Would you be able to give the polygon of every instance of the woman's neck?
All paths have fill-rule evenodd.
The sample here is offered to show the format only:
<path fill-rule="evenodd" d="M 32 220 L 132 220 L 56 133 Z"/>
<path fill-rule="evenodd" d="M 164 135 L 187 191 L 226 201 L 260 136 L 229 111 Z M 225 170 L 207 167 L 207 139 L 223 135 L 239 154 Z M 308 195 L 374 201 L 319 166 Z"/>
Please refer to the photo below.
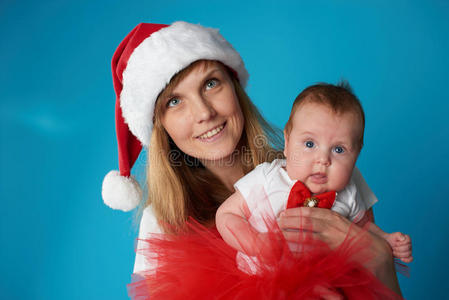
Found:
<path fill-rule="evenodd" d="M 234 157 L 230 160 L 226 159 L 217 161 L 202 161 L 202 163 L 205 167 L 207 169 L 222 181 L 226 188 L 230 190 L 230 191 L 234 191 L 234 183 L 244 176 L 243 165 L 242 167 L 241 161 L 238 157 Z"/>

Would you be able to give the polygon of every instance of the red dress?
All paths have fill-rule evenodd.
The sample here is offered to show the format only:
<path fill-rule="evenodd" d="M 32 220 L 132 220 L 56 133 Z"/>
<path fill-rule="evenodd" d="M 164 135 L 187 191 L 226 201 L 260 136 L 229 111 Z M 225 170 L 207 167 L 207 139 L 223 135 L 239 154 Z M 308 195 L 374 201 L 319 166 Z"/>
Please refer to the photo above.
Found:
<path fill-rule="evenodd" d="M 209 229 L 193 221 L 188 224 L 188 233 L 170 236 L 159 234 L 142 241 L 148 245 L 147 250 L 141 249 L 139 253 L 152 259 L 157 258 L 157 266 L 155 270 L 143 273 L 141 277 L 127 286 L 131 299 L 271 299 L 400 299 L 402 298 L 387 288 L 362 265 L 370 261 L 375 254 L 370 250 L 370 239 L 366 238 L 365 232 L 354 234 L 348 233 L 347 238 L 338 248 L 332 249 L 324 242 L 311 238 L 312 227 L 298 236 L 296 251 L 292 251 L 276 222 L 275 217 L 268 214 L 263 221 L 268 229 L 269 242 L 264 244 L 263 248 L 251 264 L 251 270 L 255 265 L 258 271 L 251 273 L 241 271 L 246 268 L 236 264 L 236 251 L 225 243 L 215 228 Z M 234 236 L 239 237 L 237 231 Z"/>

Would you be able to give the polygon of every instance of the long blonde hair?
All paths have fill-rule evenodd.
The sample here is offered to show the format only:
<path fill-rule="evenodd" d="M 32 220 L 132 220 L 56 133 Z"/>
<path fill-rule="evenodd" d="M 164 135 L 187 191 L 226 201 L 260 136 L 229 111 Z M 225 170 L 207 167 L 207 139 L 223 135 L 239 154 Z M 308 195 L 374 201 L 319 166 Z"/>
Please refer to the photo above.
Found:
<path fill-rule="evenodd" d="M 156 217 L 164 231 L 173 233 L 184 229 L 185 221 L 190 217 L 203 224 L 213 223 L 216 211 L 222 202 L 231 195 L 232 191 L 228 190 L 220 180 L 203 166 L 198 160 L 182 152 L 174 143 L 168 135 L 162 125 L 161 119 L 162 101 L 157 101 L 155 109 L 154 125 L 149 149 L 147 173 L 148 197 L 145 206 L 151 205 Z M 244 128 L 239 145 L 243 161 L 244 173 L 248 173 L 257 165 L 263 162 L 272 160 L 281 156 L 282 139 L 280 134 L 265 120 L 251 101 L 231 71 L 230 73 L 244 118 Z M 195 62 L 174 76 L 158 98 L 162 98 L 164 94 L 168 93 L 199 64 L 207 65 L 212 62 L 201 60 Z"/>

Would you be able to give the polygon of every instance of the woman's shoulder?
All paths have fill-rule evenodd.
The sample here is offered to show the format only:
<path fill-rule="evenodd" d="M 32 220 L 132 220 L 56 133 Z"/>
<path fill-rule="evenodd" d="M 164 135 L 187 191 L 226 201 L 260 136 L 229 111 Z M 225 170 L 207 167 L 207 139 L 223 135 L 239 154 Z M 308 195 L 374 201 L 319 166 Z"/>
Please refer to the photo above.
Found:
<path fill-rule="evenodd" d="M 157 263 L 149 258 L 141 254 L 141 250 L 148 249 L 148 244 L 143 240 L 150 238 L 151 234 L 158 234 L 162 232 L 158 223 L 151 205 L 149 205 L 143 209 L 139 230 L 139 235 L 137 240 L 136 249 L 136 254 L 134 268 L 134 273 L 137 274 L 141 272 L 150 270 L 156 267 Z"/>
<path fill-rule="evenodd" d="M 139 239 L 146 238 L 147 238 L 149 234 L 154 233 L 161 233 L 161 230 L 151 205 L 147 205 L 143 210 L 139 229 Z"/>
<path fill-rule="evenodd" d="M 151 234 L 156 233 L 162 233 L 158 223 L 152 207 L 149 205 L 143 209 L 142 216 L 140 220 L 139 235 L 136 246 L 136 258 L 134 264 L 134 269 L 133 273 L 137 275 L 142 272 L 146 272 L 155 268 L 157 264 L 157 262 L 146 256 L 141 252 L 148 249 L 148 245 L 145 241 L 145 239 L 151 238 Z"/>

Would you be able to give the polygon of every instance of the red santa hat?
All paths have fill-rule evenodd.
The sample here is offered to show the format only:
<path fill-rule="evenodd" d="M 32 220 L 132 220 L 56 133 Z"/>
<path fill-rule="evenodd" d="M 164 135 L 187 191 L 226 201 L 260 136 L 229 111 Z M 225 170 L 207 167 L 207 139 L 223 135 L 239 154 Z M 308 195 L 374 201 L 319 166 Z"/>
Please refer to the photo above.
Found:
<path fill-rule="evenodd" d="M 118 143 L 119 171 L 110 171 L 104 178 L 102 189 L 102 196 L 105 204 L 114 209 L 129 211 L 133 209 L 141 202 L 142 192 L 138 183 L 130 174 L 131 169 L 143 147 L 149 147 L 153 124 L 153 115 L 156 99 L 159 94 L 166 86 L 174 75 L 196 61 L 204 59 L 220 61 L 235 72 L 241 85 L 245 86 L 248 79 L 248 74 L 239 53 L 220 34 L 218 30 L 184 22 L 176 22 L 171 25 L 141 23 L 131 31 L 119 45 L 112 58 L 112 66 L 113 82 L 116 95 L 116 130 Z"/>

